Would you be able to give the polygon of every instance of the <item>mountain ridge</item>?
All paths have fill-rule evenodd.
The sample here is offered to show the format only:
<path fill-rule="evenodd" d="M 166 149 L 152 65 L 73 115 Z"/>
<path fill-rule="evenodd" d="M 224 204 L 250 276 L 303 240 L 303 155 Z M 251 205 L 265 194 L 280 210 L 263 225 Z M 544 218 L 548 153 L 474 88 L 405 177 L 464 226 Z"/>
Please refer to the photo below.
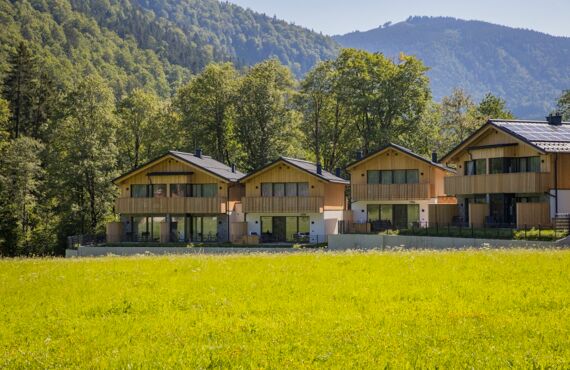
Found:
<path fill-rule="evenodd" d="M 554 102 L 563 90 L 570 86 L 570 37 L 554 36 L 536 31 L 509 27 L 476 20 L 465 20 L 449 17 L 411 17 L 404 21 L 366 31 L 359 31 L 332 37 L 344 47 L 359 48 L 374 52 L 381 52 L 388 56 L 396 57 L 402 52 L 420 57 L 430 69 L 429 74 L 434 97 L 438 100 L 451 93 L 454 87 L 463 88 L 476 99 L 481 99 L 487 91 L 504 98 L 517 116 L 532 118 L 542 117 L 552 109 Z"/>

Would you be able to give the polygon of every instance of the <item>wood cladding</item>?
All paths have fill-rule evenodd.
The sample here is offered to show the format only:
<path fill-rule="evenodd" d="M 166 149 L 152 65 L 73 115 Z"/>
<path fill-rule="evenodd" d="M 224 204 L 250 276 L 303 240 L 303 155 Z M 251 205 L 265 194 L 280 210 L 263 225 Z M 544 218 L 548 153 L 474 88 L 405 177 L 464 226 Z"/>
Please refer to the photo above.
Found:
<path fill-rule="evenodd" d="M 516 203 L 516 212 L 517 226 L 518 228 L 531 227 L 536 227 L 540 226 L 543 227 L 553 225 L 550 216 L 550 212 L 548 203 L 544 202 L 539 203 Z"/>
<path fill-rule="evenodd" d="M 250 213 L 322 213 L 324 206 L 324 197 L 314 196 L 309 196 L 307 197 L 246 197 L 242 198 L 243 212 Z"/>
<path fill-rule="evenodd" d="M 526 173 L 515 173 L 493 174 L 445 177 L 445 193 L 448 195 L 477 194 L 498 193 L 542 193 L 548 191 L 551 185 L 551 173 L 535 173 L 530 172 Z"/>
<path fill-rule="evenodd" d="M 184 214 L 188 213 L 201 214 L 221 214 L 226 212 L 226 203 L 227 199 L 224 197 L 214 197 L 194 198 L 188 197 L 184 198 L 174 197 L 166 197 L 162 198 L 117 198 L 115 205 L 115 209 L 117 213 L 129 215 L 144 214 Z"/>
<path fill-rule="evenodd" d="M 352 201 L 384 200 L 414 200 L 431 199 L 430 183 L 418 183 L 416 184 L 352 184 L 351 189 Z"/>

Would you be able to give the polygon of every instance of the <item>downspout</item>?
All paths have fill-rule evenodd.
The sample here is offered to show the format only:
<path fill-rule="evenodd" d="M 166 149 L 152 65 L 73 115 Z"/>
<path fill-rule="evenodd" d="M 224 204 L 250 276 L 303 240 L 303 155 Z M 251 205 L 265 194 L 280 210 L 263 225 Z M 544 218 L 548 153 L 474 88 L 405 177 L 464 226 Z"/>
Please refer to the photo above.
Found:
<path fill-rule="evenodd" d="M 555 194 L 555 217 L 558 213 L 558 166 L 558 153 L 556 153 L 555 160 L 554 178 Z"/>
<path fill-rule="evenodd" d="M 231 223 L 229 212 L 230 212 L 229 208 L 230 200 L 230 189 L 231 183 L 228 183 L 227 189 L 226 214 L 228 216 L 227 221 L 228 241 L 231 241 L 231 237 L 230 232 L 231 232 L 230 221 Z"/>

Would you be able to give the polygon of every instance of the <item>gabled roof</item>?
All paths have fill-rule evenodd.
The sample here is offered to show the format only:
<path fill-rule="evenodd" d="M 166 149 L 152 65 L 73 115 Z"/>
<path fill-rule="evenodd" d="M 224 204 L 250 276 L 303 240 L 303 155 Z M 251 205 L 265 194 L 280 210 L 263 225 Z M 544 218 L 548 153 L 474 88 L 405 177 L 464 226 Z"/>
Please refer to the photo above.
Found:
<path fill-rule="evenodd" d="M 451 172 L 455 173 L 455 170 L 437 162 L 434 162 L 421 156 L 402 146 L 390 143 L 372 152 L 366 156 L 347 165 L 346 169 L 348 170 L 353 167 L 370 159 L 383 152 L 388 149 L 393 149 L 413 157 L 418 160 L 422 161 L 428 164 L 439 168 L 445 171 Z"/>
<path fill-rule="evenodd" d="M 201 169 L 223 180 L 230 182 L 236 182 L 246 174 L 238 171 L 232 172 L 232 168 L 216 160 L 209 156 L 203 155 L 203 154 L 199 157 L 194 154 L 177 151 L 168 151 L 167 153 L 144 164 L 124 174 L 113 180 L 115 182 L 122 180 L 131 176 L 138 172 L 144 168 L 160 162 L 167 157 L 171 156 L 181 161 Z"/>
<path fill-rule="evenodd" d="M 474 133 L 454 148 L 442 158 L 442 161 L 447 159 L 460 150 L 490 127 L 496 128 L 498 130 L 509 135 L 526 144 L 531 146 L 540 152 L 545 153 L 570 152 L 570 122 L 564 122 L 559 125 L 554 125 L 550 124 L 546 121 L 520 120 L 511 120 L 491 119 Z"/>
<path fill-rule="evenodd" d="M 276 160 L 256 170 L 241 178 L 239 182 L 244 181 L 261 173 L 267 170 L 275 165 L 280 162 L 283 162 L 292 166 L 300 170 L 310 174 L 322 180 L 333 183 L 345 184 L 349 184 L 349 181 L 336 176 L 327 171 L 323 169 L 321 172 L 321 174 L 317 173 L 317 167 L 315 163 L 309 161 L 281 156 Z"/>

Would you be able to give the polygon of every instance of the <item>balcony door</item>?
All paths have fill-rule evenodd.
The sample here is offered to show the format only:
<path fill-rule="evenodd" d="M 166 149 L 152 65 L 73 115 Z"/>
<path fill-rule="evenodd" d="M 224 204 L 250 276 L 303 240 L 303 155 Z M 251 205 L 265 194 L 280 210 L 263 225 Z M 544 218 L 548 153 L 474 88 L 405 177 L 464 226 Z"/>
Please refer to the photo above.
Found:
<path fill-rule="evenodd" d="M 516 203 L 514 194 L 490 194 L 490 214 L 493 223 L 509 225 L 516 224 Z"/>
<path fill-rule="evenodd" d="M 287 239 L 287 218 L 283 216 L 277 216 L 279 217 L 274 217 L 272 218 L 273 234 L 274 240 L 279 242 L 286 241 Z"/>
<path fill-rule="evenodd" d="M 393 212 L 394 226 L 398 229 L 406 229 L 408 226 L 408 205 L 402 204 L 397 204 L 393 206 Z"/>

